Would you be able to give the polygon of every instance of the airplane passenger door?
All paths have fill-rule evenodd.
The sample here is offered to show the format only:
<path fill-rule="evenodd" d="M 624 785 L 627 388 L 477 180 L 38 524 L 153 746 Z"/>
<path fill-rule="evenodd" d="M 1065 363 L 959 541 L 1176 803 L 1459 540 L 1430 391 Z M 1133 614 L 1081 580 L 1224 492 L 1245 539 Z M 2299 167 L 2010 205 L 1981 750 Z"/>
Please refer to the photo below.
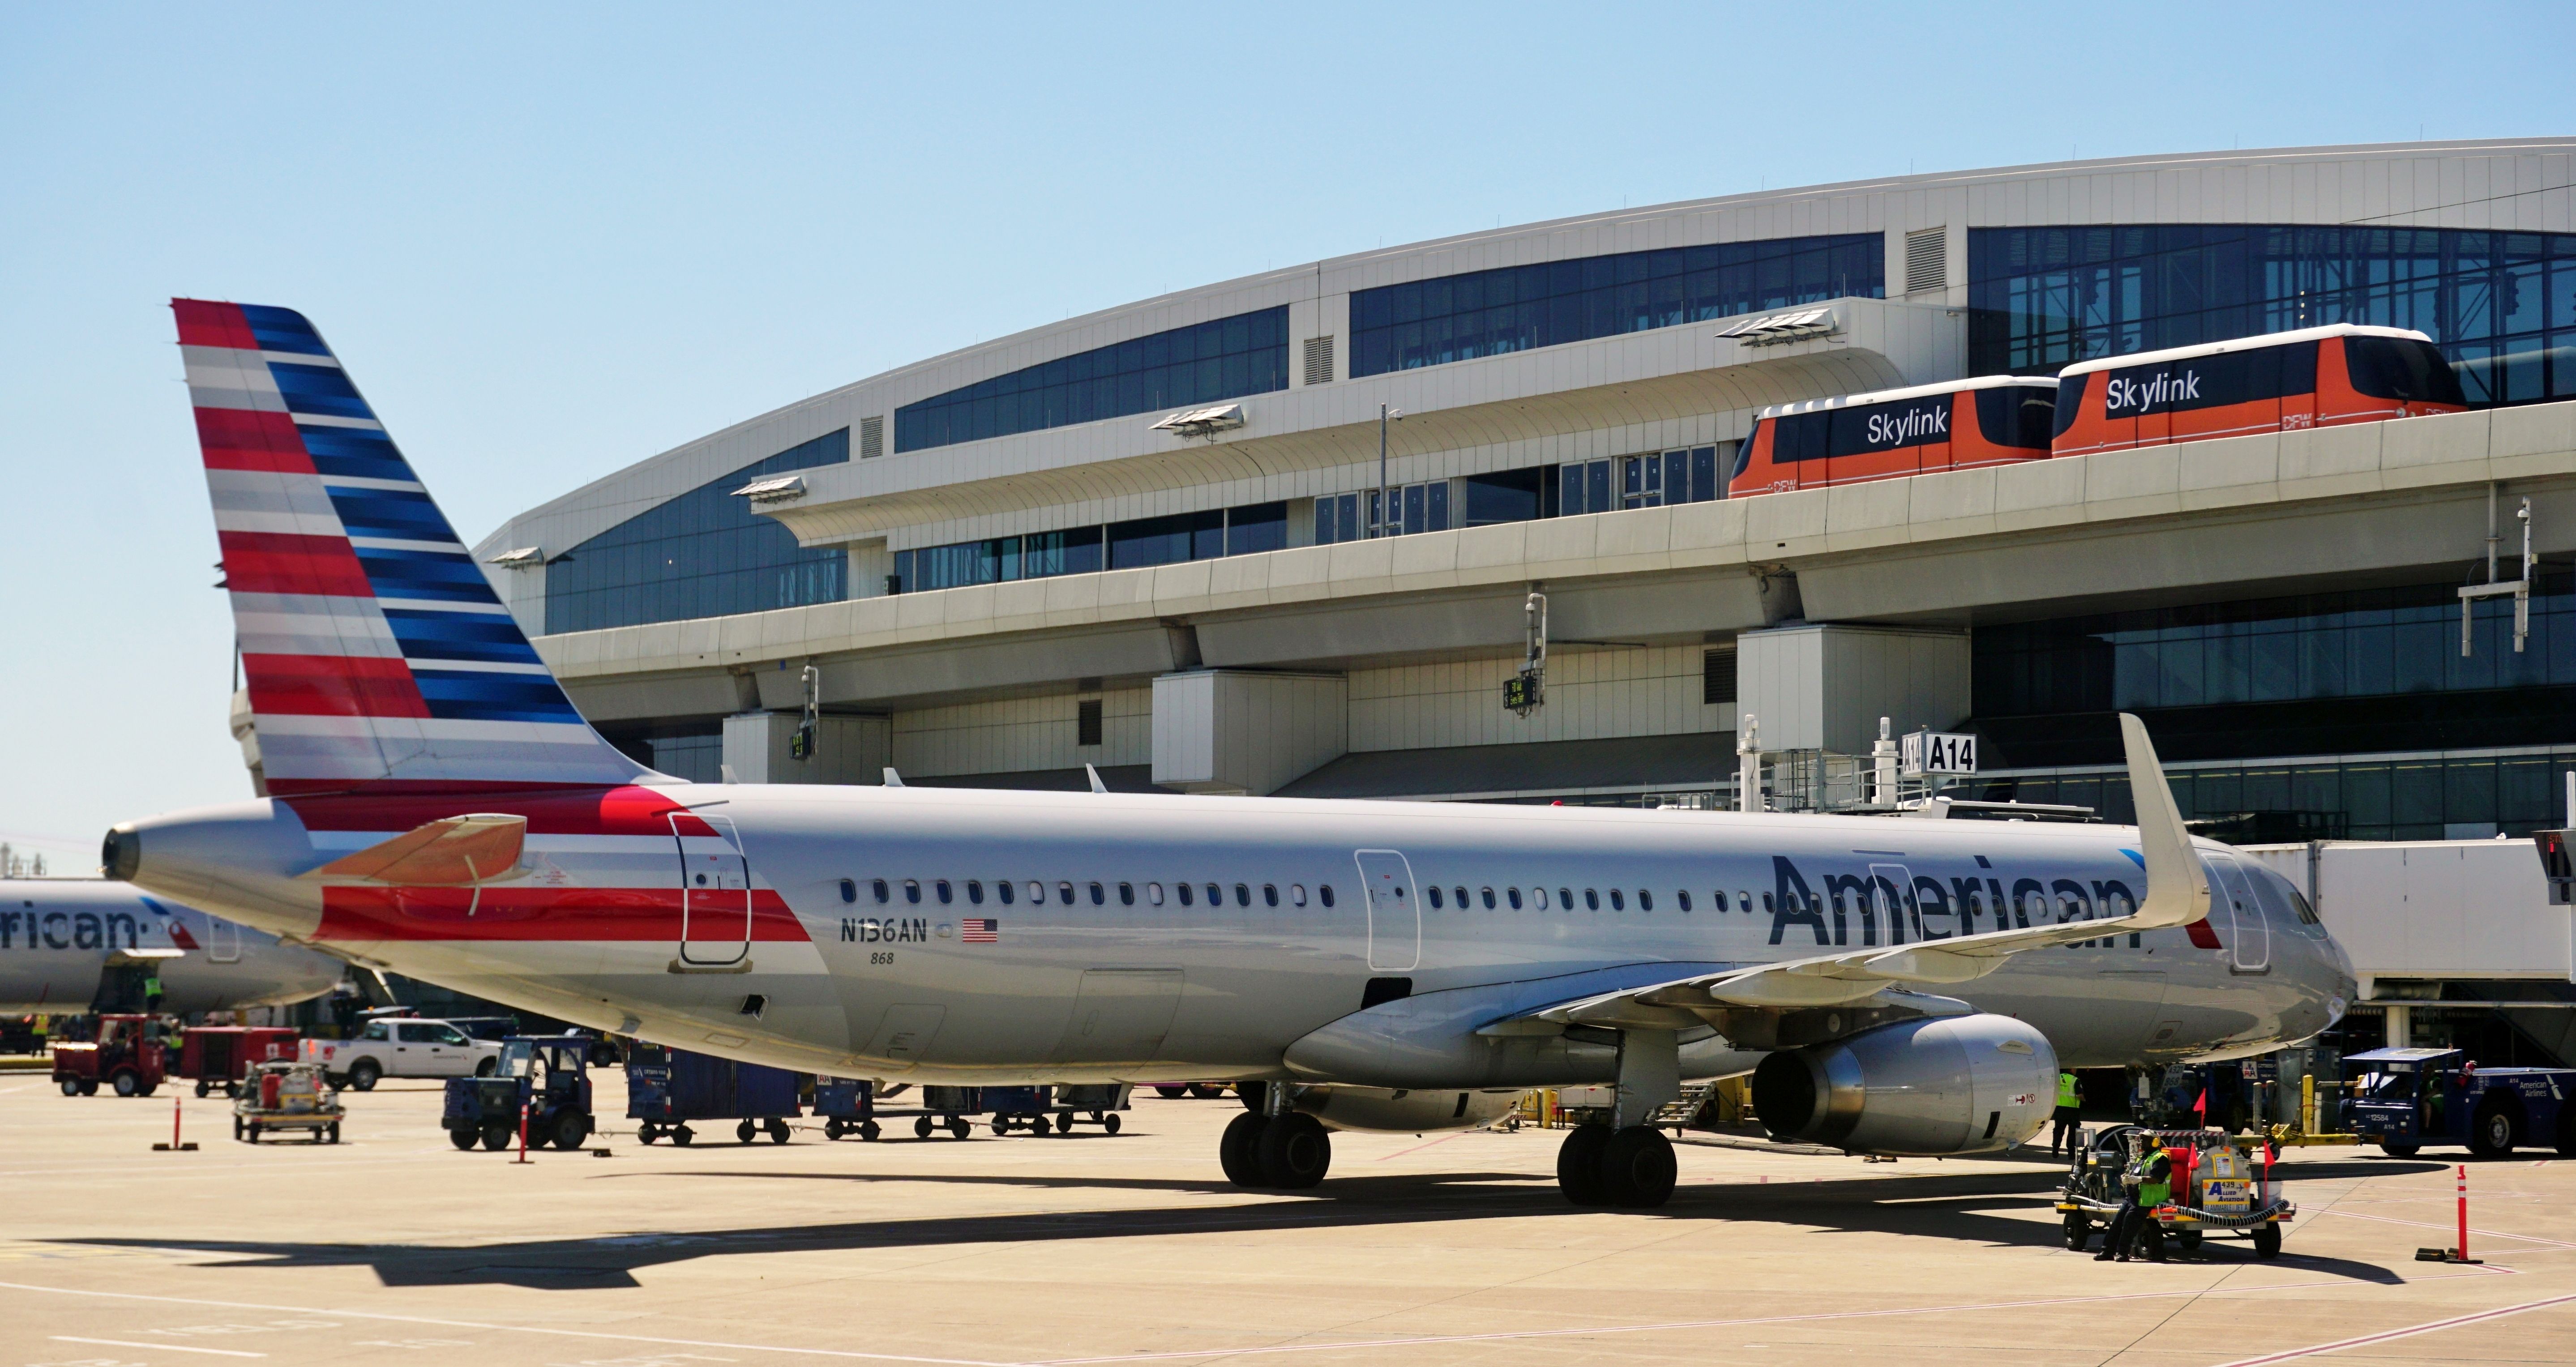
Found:
<path fill-rule="evenodd" d="M 2213 916 L 2219 900 L 2225 902 L 2230 911 L 2232 934 L 2230 938 L 2231 970 L 2240 973 L 2268 972 L 2269 931 L 2249 881 L 2239 864 L 2229 855 L 2212 855 L 2207 858 L 2218 874 L 2213 886 Z"/>
<path fill-rule="evenodd" d="M 208 918 L 208 960 L 214 963 L 237 963 L 241 956 L 241 932 L 238 924 L 210 914 Z"/>
<path fill-rule="evenodd" d="M 669 817 L 681 859 L 683 900 L 678 955 L 673 970 L 747 968 L 751 913 L 751 892 L 747 861 L 734 824 L 727 816 L 674 811 Z M 702 826 L 707 833 L 692 833 Z"/>
<path fill-rule="evenodd" d="M 1373 972 L 1407 972 L 1419 965 L 1421 925 L 1417 894 L 1406 858 L 1393 850 L 1362 850 L 1354 853 L 1364 889 L 1369 926 L 1368 965 Z"/>

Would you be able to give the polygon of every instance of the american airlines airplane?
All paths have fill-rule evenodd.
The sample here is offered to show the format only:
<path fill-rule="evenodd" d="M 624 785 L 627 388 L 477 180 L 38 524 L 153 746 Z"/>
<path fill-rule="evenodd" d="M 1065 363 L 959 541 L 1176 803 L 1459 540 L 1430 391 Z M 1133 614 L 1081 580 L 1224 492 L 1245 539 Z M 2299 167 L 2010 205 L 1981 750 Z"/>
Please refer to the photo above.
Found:
<path fill-rule="evenodd" d="M 1481 1124 L 1534 1086 L 1615 1083 L 1614 1123 L 1572 1129 L 1558 1157 L 1560 1187 L 1576 1203 L 1653 1207 L 1671 1192 L 1675 1158 L 1648 1118 L 1689 1080 L 1752 1072 L 1756 1108 L 1772 1131 L 1863 1152 L 1951 1156 L 1998 1152 L 2029 1138 L 2049 1115 L 2057 1069 L 2251 1054 L 2312 1035 L 2338 1019 L 2353 988 L 2350 965 L 2291 883 L 2185 833 L 2142 726 L 2123 717 L 2138 828 L 1892 818 L 686 782 L 643 769 L 585 724 L 312 325 L 287 309 L 181 300 L 174 303 L 271 798 L 120 824 L 103 845 L 108 875 L 379 966 L 592 1027 L 792 1069 L 919 1082 L 1242 1080 L 1263 1085 L 1220 1141 L 1222 1169 L 1246 1187 L 1309 1188 L 1326 1175 L 1333 1129 L 1421 1131 Z"/>
<path fill-rule="evenodd" d="M 0 879 L 0 1013 L 85 1012 L 101 1005 L 142 1010 L 140 977 L 157 970 L 162 993 L 161 1010 L 180 1014 L 290 1004 L 327 993 L 348 971 L 342 961 L 188 906 L 146 895 L 124 884 L 94 879 Z M 124 985 L 115 980 L 122 970 L 135 980 Z"/>

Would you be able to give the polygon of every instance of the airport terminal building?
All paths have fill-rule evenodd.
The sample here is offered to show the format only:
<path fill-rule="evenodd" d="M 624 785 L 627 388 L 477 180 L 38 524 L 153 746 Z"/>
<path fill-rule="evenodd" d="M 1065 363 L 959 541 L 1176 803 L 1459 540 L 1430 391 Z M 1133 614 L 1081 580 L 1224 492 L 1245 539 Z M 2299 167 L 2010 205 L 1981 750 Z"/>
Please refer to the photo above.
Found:
<path fill-rule="evenodd" d="M 2113 713 L 2138 711 L 2157 735 L 2186 814 L 2246 838 L 2460 839 L 2561 824 L 2560 776 L 2576 763 L 2576 403 L 2576 263 L 2576 138 L 2206 153 L 1923 175 L 1623 210 L 1339 257 L 1150 299 L 931 358 L 745 420 L 516 515 L 475 550 L 584 713 L 639 758 L 677 776 L 737 780 L 1080 787 L 1089 763 L 1115 788 L 1321 796 L 1733 805 L 1745 716 L 1776 806 L 1833 805 L 1880 725 L 1976 735 L 1979 772 L 1951 793 L 2127 812 Z M 1730 498 L 1742 444 L 1765 407 L 2340 323 L 2417 329 L 2440 346 L 2471 406 L 2455 415 L 2241 436 Z M 2538 561 L 2528 593 L 2461 598 L 2461 586 L 2520 577 L 2524 499 Z M 1537 706 L 1505 707 L 1540 624 L 1545 664 Z M 790 755 L 810 703 L 815 752 Z"/>

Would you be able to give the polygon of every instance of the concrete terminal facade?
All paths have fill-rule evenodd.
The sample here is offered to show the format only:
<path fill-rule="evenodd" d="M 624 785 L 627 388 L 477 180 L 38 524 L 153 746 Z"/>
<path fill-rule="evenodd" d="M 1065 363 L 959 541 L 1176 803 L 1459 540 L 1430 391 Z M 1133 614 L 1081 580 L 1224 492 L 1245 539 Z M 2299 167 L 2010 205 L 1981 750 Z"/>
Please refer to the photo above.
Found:
<path fill-rule="evenodd" d="M 2159 733 L 2189 815 L 2239 823 L 2250 837 L 2462 838 L 2559 824 L 2559 779 L 2576 755 L 2576 395 L 2576 138 L 2191 154 L 1941 174 L 1695 201 L 1491 231 L 1284 268 L 1046 326 L 862 380 L 683 445 L 512 518 L 475 550 L 590 719 L 652 764 L 698 778 L 793 781 L 1079 786 L 1087 762 L 1122 788 L 1354 796 L 1731 803 L 1740 713 L 1755 713 L 1783 795 L 1796 766 L 1865 748 L 1878 720 L 1979 734 L 1984 772 L 1961 792 L 2127 810 L 2110 713 L 2139 710 Z M 1762 406 L 2338 321 L 2420 328 L 2442 345 L 2477 406 L 2469 414 L 2209 441 L 1729 500 L 1723 478 Z M 2510 578 L 2525 497 L 2541 559 L 2525 649 L 2513 649 L 2509 598 L 2482 602 L 2464 659 L 2455 587 L 2484 575 L 2491 490 L 2499 495 Z M 1523 718 L 1503 708 L 1503 686 L 1523 665 L 1532 590 L 1549 605 L 1545 703 Z M 819 753 L 788 757 L 812 666 Z"/>

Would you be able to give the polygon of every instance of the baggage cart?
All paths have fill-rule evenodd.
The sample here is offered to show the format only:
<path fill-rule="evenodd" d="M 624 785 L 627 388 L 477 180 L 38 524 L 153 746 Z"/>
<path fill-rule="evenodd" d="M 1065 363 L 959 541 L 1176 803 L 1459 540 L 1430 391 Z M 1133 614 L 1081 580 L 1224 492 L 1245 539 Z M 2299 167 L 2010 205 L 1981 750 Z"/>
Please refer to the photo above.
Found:
<path fill-rule="evenodd" d="M 914 1129 L 917 1138 L 928 1139 L 935 1129 L 945 1127 L 953 1138 L 964 1140 L 972 1129 L 969 1117 L 984 1114 L 983 1087 L 923 1086 L 922 1091 L 923 1107 L 916 1117 Z"/>
<path fill-rule="evenodd" d="M 991 1114 L 990 1125 L 995 1136 L 1004 1136 L 1016 1127 L 1042 1136 L 1052 1132 L 1052 1086 L 994 1086 L 981 1088 L 983 1106 Z"/>
<path fill-rule="evenodd" d="M 685 1147 L 697 1136 L 689 1121 L 735 1120 L 737 1141 L 749 1145 L 764 1129 L 776 1144 L 789 1142 L 789 1119 L 800 1116 L 797 1075 L 789 1071 L 640 1042 L 627 1052 L 626 1065 L 629 1088 L 628 1118 L 639 1121 L 639 1138 L 648 1145 L 665 1136 Z"/>
<path fill-rule="evenodd" d="M 256 1144 L 270 1132 L 301 1129 L 313 1143 L 338 1144 L 344 1112 L 337 1091 L 328 1087 L 319 1065 L 295 1061 L 264 1061 L 251 1066 L 234 1106 L 233 1137 L 238 1141 Z"/>
<path fill-rule="evenodd" d="M 815 1078 L 811 1114 L 824 1119 L 827 1139 L 836 1140 L 855 1134 L 865 1141 L 876 1141 L 883 1132 L 876 1119 L 872 1082 L 860 1079 L 848 1079 L 819 1075 Z"/>
<path fill-rule="evenodd" d="M 1097 1124 L 1110 1136 L 1119 1133 L 1122 1126 L 1119 1112 L 1129 1109 L 1131 1088 L 1129 1084 L 1105 1084 L 1061 1085 L 1055 1087 L 1053 1100 L 1056 1128 L 1059 1133 L 1069 1133 L 1076 1123 Z"/>
<path fill-rule="evenodd" d="M 2170 1161 L 2169 1198 L 2150 1212 L 2143 1234 L 2152 1257 L 2168 1238 L 2184 1253 L 2192 1253 L 2211 1233 L 2249 1238 L 2259 1259 L 2277 1258 L 2282 1240 L 2281 1226 L 2295 1218 L 2296 1204 L 2284 1198 L 2272 1177 L 2268 1142 L 2259 1135 L 2233 1136 L 2215 1129 L 2162 1130 L 2125 1124 L 2102 1130 L 2080 1149 L 2069 1170 L 2057 1206 L 2063 1218 L 2067 1248 L 2080 1252 L 2089 1241 L 2094 1224 L 2108 1224 L 2124 1202 L 2123 1173 L 2152 1148 L 2164 1148 Z"/>
<path fill-rule="evenodd" d="M 194 1080 L 196 1097 L 203 1098 L 219 1087 L 229 1097 L 237 1097 L 253 1064 L 296 1059 L 300 1048 L 298 1031 L 288 1027 L 199 1026 L 183 1028 L 177 1076 Z"/>

